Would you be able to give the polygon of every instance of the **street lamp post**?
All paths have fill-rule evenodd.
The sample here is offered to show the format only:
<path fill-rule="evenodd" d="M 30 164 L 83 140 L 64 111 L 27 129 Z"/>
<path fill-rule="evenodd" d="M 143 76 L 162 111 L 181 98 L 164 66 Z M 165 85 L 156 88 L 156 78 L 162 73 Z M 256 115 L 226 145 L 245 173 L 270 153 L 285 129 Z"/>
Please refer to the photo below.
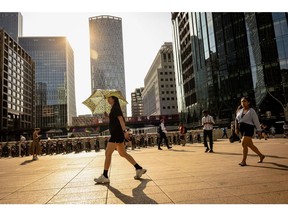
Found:
<path fill-rule="evenodd" d="M 266 89 L 269 95 L 273 98 L 279 103 L 280 103 L 280 104 L 282 107 L 284 111 L 285 120 L 287 123 L 288 119 L 288 103 L 287 103 L 284 105 L 281 101 L 271 94 L 271 92 L 267 89 L 269 88 Z"/>

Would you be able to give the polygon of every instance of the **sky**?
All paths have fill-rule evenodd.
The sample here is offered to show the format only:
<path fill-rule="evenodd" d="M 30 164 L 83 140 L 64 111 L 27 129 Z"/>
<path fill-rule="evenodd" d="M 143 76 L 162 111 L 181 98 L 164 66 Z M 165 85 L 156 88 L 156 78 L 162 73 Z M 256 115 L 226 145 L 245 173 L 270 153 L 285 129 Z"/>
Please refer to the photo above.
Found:
<path fill-rule="evenodd" d="M 159 49 L 164 42 L 172 42 L 172 33 L 171 12 L 130 12 L 126 13 L 120 12 L 61 12 L 40 12 L 21 12 L 23 16 L 23 36 L 66 36 L 74 52 L 74 61 L 75 91 L 77 115 L 91 114 L 91 112 L 82 102 L 91 95 L 90 57 L 89 38 L 89 17 L 104 15 L 110 15 L 122 18 L 123 46 L 124 52 L 125 84 L 126 82 L 126 98 L 128 102 L 127 109 L 128 116 L 131 116 L 131 92 L 140 87 L 144 87 L 144 79 Z"/>
<path fill-rule="evenodd" d="M 250 0 L 235 1 L 232 5 L 230 0 L 216 0 L 218 1 L 196 0 L 192 1 L 188 0 L 175 1 L 169 0 L 147 0 L 143 1 L 125 0 L 117 1 L 119 0 L 100 1 L 96 0 L 72 1 L 67 2 L 58 0 L 41 1 L 33 0 L 11 0 L 1 4 L 2 11 L 14 11 L 21 12 L 23 16 L 23 36 L 67 36 L 74 53 L 75 92 L 77 115 L 91 114 L 91 111 L 82 103 L 91 93 L 90 70 L 89 31 L 89 25 L 88 18 L 100 15 L 109 15 L 121 17 L 122 21 L 125 77 L 126 85 L 126 98 L 129 103 L 127 106 L 128 117 L 131 115 L 131 92 L 140 87 L 144 87 L 144 78 L 148 71 L 158 51 L 163 43 L 172 41 L 172 33 L 171 12 L 174 11 L 221 11 L 237 12 L 248 11 L 272 11 L 273 7 L 262 4 L 253 5 Z M 286 9 L 279 4 L 272 4 L 280 8 L 275 10 L 282 11 Z M 283 0 L 275 0 L 272 2 L 284 2 Z"/>

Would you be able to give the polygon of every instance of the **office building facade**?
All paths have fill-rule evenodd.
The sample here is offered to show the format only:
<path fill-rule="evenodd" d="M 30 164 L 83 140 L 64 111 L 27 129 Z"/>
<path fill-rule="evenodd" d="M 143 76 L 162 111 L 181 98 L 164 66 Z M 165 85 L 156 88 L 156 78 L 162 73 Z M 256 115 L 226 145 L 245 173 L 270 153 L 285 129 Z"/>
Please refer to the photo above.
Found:
<path fill-rule="evenodd" d="M 74 53 L 66 37 L 20 37 L 19 42 L 22 46 L 32 57 L 35 62 L 36 102 L 36 126 L 43 129 L 56 128 L 62 128 L 65 132 L 65 128 L 72 125 L 72 117 L 76 116 L 75 90 L 74 71 Z"/>
<path fill-rule="evenodd" d="M 175 77 L 173 56 L 172 43 L 170 42 L 165 42 L 161 47 L 156 56 L 144 80 L 144 89 L 142 93 L 143 103 L 143 112 L 144 116 L 159 115 L 169 115 L 178 114 L 177 100 L 176 91 Z"/>
<path fill-rule="evenodd" d="M 143 106 L 142 93 L 144 89 L 143 87 L 139 88 L 136 88 L 134 92 L 131 93 L 131 107 L 132 117 L 138 117 L 143 116 Z"/>
<path fill-rule="evenodd" d="M 33 130 L 35 123 L 35 65 L 30 55 L 7 33 L 2 29 L 0 29 L 0 102 L 0 141 L 19 140 L 21 134 L 27 133 Z"/>
<path fill-rule="evenodd" d="M 21 37 L 23 32 L 23 18 L 21 13 L 15 12 L 0 12 L 0 28 L 3 28 L 6 32 L 11 37 L 17 42 L 18 42 L 18 37 Z"/>
<path fill-rule="evenodd" d="M 125 78 L 124 63 L 123 45 L 122 28 L 122 19 L 118 17 L 104 15 L 102 16 L 89 17 L 90 44 L 90 53 L 91 75 L 91 92 L 97 89 L 115 89 L 120 90 L 124 97 L 126 98 Z M 126 113 L 126 106 L 123 110 L 123 113 Z"/>
<path fill-rule="evenodd" d="M 173 45 L 175 65 L 178 98 L 185 98 L 179 104 L 179 112 L 184 113 L 192 123 L 199 124 L 203 110 L 207 108 L 216 119 L 219 124 L 230 124 L 230 121 L 234 119 L 236 109 L 242 96 L 250 96 L 254 102 L 253 105 L 256 109 L 262 121 L 268 121 L 278 119 L 282 119 L 286 116 L 282 105 L 287 104 L 287 61 L 288 57 L 287 48 L 288 37 L 287 20 L 287 13 L 198 13 L 178 12 L 172 14 L 173 36 Z"/>

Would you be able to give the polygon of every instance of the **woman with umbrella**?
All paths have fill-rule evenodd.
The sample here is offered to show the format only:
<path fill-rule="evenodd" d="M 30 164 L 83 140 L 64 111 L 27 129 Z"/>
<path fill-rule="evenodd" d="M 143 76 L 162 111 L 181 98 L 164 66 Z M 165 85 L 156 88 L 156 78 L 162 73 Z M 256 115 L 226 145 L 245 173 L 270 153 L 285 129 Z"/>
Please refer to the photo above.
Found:
<path fill-rule="evenodd" d="M 119 155 L 127 160 L 134 166 L 136 170 L 136 174 L 135 179 L 139 179 L 142 175 L 146 173 L 147 170 L 142 168 L 134 159 L 133 157 L 126 152 L 124 143 L 125 139 L 129 140 L 130 139 L 128 131 L 126 130 L 125 123 L 122 111 L 120 105 L 118 97 L 114 96 L 109 96 L 107 99 L 108 103 L 112 106 L 109 116 L 109 129 L 111 136 L 106 149 L 105 154 L 105 158 L 104 169 L 103 173 L 99 178 L 95 178 L 94 181 L 97 183 L 109 183 L 110 181 L 108 177 L 108 172 L 111 162 L 113 152 L 117 148 Z M 107 111 L 103 114 L 108 117 Z"/>

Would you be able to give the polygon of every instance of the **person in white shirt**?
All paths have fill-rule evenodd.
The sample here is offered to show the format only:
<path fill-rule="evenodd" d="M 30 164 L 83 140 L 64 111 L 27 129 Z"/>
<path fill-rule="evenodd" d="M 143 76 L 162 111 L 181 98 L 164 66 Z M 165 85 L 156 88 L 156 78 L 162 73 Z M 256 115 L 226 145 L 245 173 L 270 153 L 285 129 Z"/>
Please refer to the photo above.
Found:
<path fill-rule="evenodd" d="M 258 149 L 253 143 L 252 138 L 254 135 L 254 128 L 256 127 L 257 132 L 259 137 L 261 138 L 261 129 L 259 120 L 256 111 L 252 108 L 250 106 L 251 102 L 250 98 L 246 97 L 242 97 L 244 98 L 241 98 L 241 104 L 238 108 L 235 121 L 235 131 L 238 136 L 239 133 L 244 137 L 242 142 L 243 152 L 243 158 L 241 162 L 238 164 L 241 166 L 247 166 L 246 161 L 248 153 L 248 147 L 257 154 L 260 158 L 258 162 L 258 163 L 262 163 L 265 157 Z"/>
<path fill-rule="evenodd" d="M 213 153 L 213 126 L 215 123 L 212 116 L 208 115 L 208 112 L 209 111 L 205 110 L 203 112 L 204 117 L 203 115 L 202 121 L 203 129 L 204 145 L 206 148 L 205 152 L 208 152 Z M 209 141 L 210 149 L 209 149 L 207 141 L 207 135 L 209 139 Z"/>
<path fill-rule="evenodd" d="M 22 145 L 24 145 L 26 140 L 26 139 L 22 134 L 20 137 L 19 150 L 19 157 L 21 157 L 21 153 Z"/>
<path fill-rule="evenodd" d="M 165 126 L 164 123 L 165 123 L 164 119 L 161 119 L 160 122 L 161 122 L 159 128 L 158 132 L 160 136 L 158 144 L 158 150 L 162 150 L 161 145 L 163 138 L 164 140 L 166 145 L 168 149 L 173 148 L 168 145 L 168 140 L 166 135 L 167 131 Z"/>

